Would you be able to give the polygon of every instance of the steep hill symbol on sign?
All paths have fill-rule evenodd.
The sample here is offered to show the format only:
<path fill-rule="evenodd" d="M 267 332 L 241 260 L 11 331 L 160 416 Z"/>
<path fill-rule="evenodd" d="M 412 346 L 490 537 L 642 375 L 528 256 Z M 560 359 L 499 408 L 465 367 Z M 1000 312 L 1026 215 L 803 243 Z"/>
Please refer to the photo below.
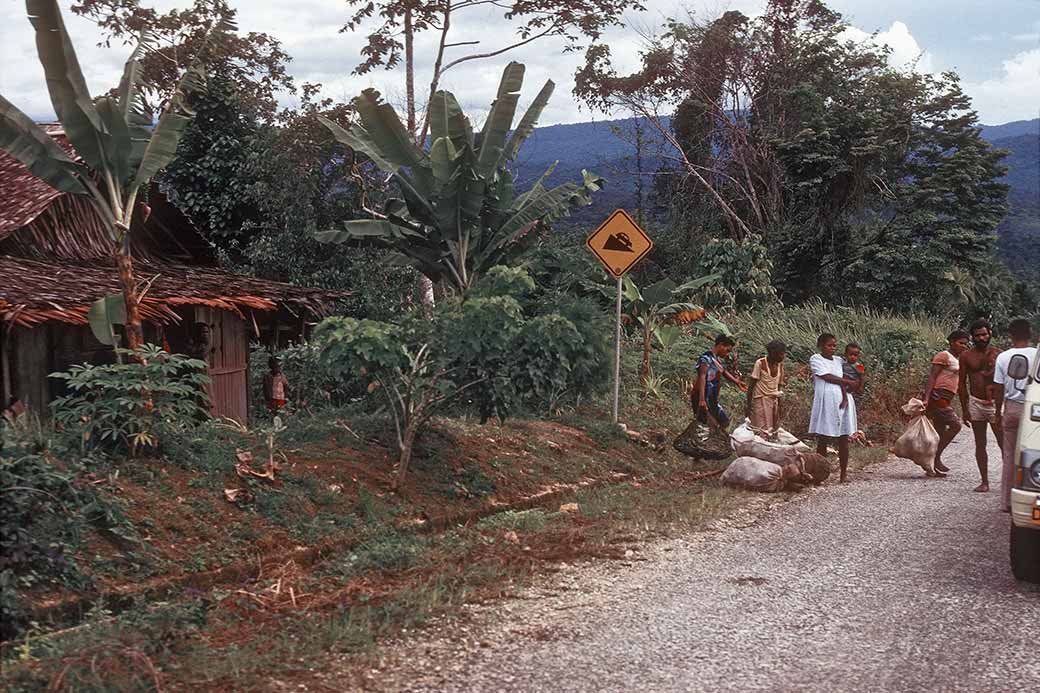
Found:
<path fill-rule="evenodd" d="M 632 245 L 632 241 L 626 233 L 620 232 L 615 234 L 610 235 L 604 243 L 602 247 L 606 250 L 610 250 L 620 252 L 633 252 Z"/>

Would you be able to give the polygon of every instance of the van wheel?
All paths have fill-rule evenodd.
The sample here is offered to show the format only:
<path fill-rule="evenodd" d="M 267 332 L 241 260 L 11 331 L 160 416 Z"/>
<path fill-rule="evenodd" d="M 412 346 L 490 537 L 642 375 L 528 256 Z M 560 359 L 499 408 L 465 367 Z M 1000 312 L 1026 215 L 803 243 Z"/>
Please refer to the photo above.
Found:
<path fill-rule="evenodd" d="M 1023 528 L 1012 525 L 1010 539 L 1010 560 L 1013 575 L 1019 580 L 1040 584 L 1040 530 Z"/>

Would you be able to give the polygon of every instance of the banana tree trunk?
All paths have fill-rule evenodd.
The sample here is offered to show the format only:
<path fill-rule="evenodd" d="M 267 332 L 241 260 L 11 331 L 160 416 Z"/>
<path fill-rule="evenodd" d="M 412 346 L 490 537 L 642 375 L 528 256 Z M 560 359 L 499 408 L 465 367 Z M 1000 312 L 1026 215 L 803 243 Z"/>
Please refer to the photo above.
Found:
<path fill-rule="evenodd" d="M 127 347 L 132 350 L 140 347 L 144 344 L 142 325 L 140 315 L 140 299 L 137 288 L 130 249 L 129 233 L 126 233 L 118 248 L 116 255 L 116 262 L 125 305 L 126 320 L 124 325 L 127 338 Z"/>
<path fill-rule="evenodd" d="M 652 324 L 648 319 L 644 324 L 643 345 L 643 353 L 641 373 L 641 382 L 645 384 L 649 376 L 650 370 L 650 359 L 652 347 L 652 339 L 653 335 Z"/>

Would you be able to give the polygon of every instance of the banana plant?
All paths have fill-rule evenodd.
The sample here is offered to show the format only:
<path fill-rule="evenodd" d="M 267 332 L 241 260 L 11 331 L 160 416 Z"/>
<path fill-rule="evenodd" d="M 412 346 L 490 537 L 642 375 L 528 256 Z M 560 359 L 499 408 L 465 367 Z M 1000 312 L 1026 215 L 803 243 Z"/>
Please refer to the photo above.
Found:
<path fill-rule="evenodd" d="M 464 296 L 483 273 L 495 265 L 508 264 L 523 250 L 533 228 L 568 214 L 571 207 L 591 204 L 591 194 L 603 188 L 603 179 L 583 169 L 581 183 L 570 182 L 548 189 L 544 185 L 555 164 L 527 191 L 518 195 L 508 166 L 533 130 L 555 87 L 551 80 L 545 84 L 511 133 L 526 68 L 514 61 L 505 68 L 495 100 L 480 132 L 475 131 L 452 93 L 438 90 L 429 103 L 431 134 L 429 151 L 418 146 L 391 106 L 383 102 L 378 91 L 367 89 L 353 101 L 360 121 L 344 127 L 327 119 L 321 119 L 337 140 L 369 158 L 373 164 L 396 180 L 402 196 L 388 199 L 381 211 L 366 210 L 371 218 L 346 221 L 341 228 L 316 232 L 315 237 L 324 242 L 370 241 L 393 249 L 395 260 L 412 265 L 435 282 L 444 279 Z"/>
<path fill-rule="evenodd" d="M 675 344 L 681 336 L 684 326 L 696 325 L 726 333 L 730 332 L 725 324 L 708 314 L 706 310 L 688 300 L 691 294 L 699 289 L 720 279 L 720 275 L 707 275 L 679 285 L 670 279 L 665 279 L 650 285 L 641 290 L 628 274 L 624 276 L 622 296 L 627 303 L 626 321 L 637 326 L 641 334 L 643 349 L 641 379 L 645 383 L 651 374 L 650 359 L 652 349 L 655 342 L 665 351 Z"/>
<path fill-rule="evenodd" d="M 175 158 L 178 142 L 194 115 L 187 103 L 190 94 L 204 85 L 205 74 L 198 58 L 179 81 L 154 127 L 141 87 L 142 69 L 140 59 L 150 42 L 144 34 L 125 64 L 121 81 L 114 92 L 92 99 L 56 0 L 26 0 L 27 15 L 35 31 L 38 56 L 43 67 L 53 108 L 76 155 L 72 157 L 20 109 L 0 94 L 0 148 L 26 166 L 31 173 L 59 191 L 88 197 L 109 232 L 123 296 L 128 348 L 135 351 L 143 342 L 139 305 L 143 292 L 135 280 L 131 251 L 130 230 L 139 190 Z M 209 28 L 203 46 L 235 27 L 229 20 L 221 20 Z"/>

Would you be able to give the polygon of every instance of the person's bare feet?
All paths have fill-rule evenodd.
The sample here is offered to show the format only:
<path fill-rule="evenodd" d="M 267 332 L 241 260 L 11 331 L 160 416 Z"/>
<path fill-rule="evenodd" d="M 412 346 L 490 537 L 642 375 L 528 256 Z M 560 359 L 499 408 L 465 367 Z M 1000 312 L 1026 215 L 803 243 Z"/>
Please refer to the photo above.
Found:
<path fill-rule="evenodd" d="M 841 474 L 839 479 L 839 483 L 843 484 L 848 483 L 848 477 L 846 473 L 842 473 L 844 474 Z"/>
<path fill-rule="evenodd" d="M 945 473 L 950 471 L 950 469 L 940 461 L 936 461 L 934 466 L 936 471 Z"/>
<path fill-rule="evenodd" d="M 983 482 L 978 486 L 974 489 L 973 488 L 974 492 L 983 493 L 989 492 L 990 490 L 989 484 L 987 482 Z"/>

